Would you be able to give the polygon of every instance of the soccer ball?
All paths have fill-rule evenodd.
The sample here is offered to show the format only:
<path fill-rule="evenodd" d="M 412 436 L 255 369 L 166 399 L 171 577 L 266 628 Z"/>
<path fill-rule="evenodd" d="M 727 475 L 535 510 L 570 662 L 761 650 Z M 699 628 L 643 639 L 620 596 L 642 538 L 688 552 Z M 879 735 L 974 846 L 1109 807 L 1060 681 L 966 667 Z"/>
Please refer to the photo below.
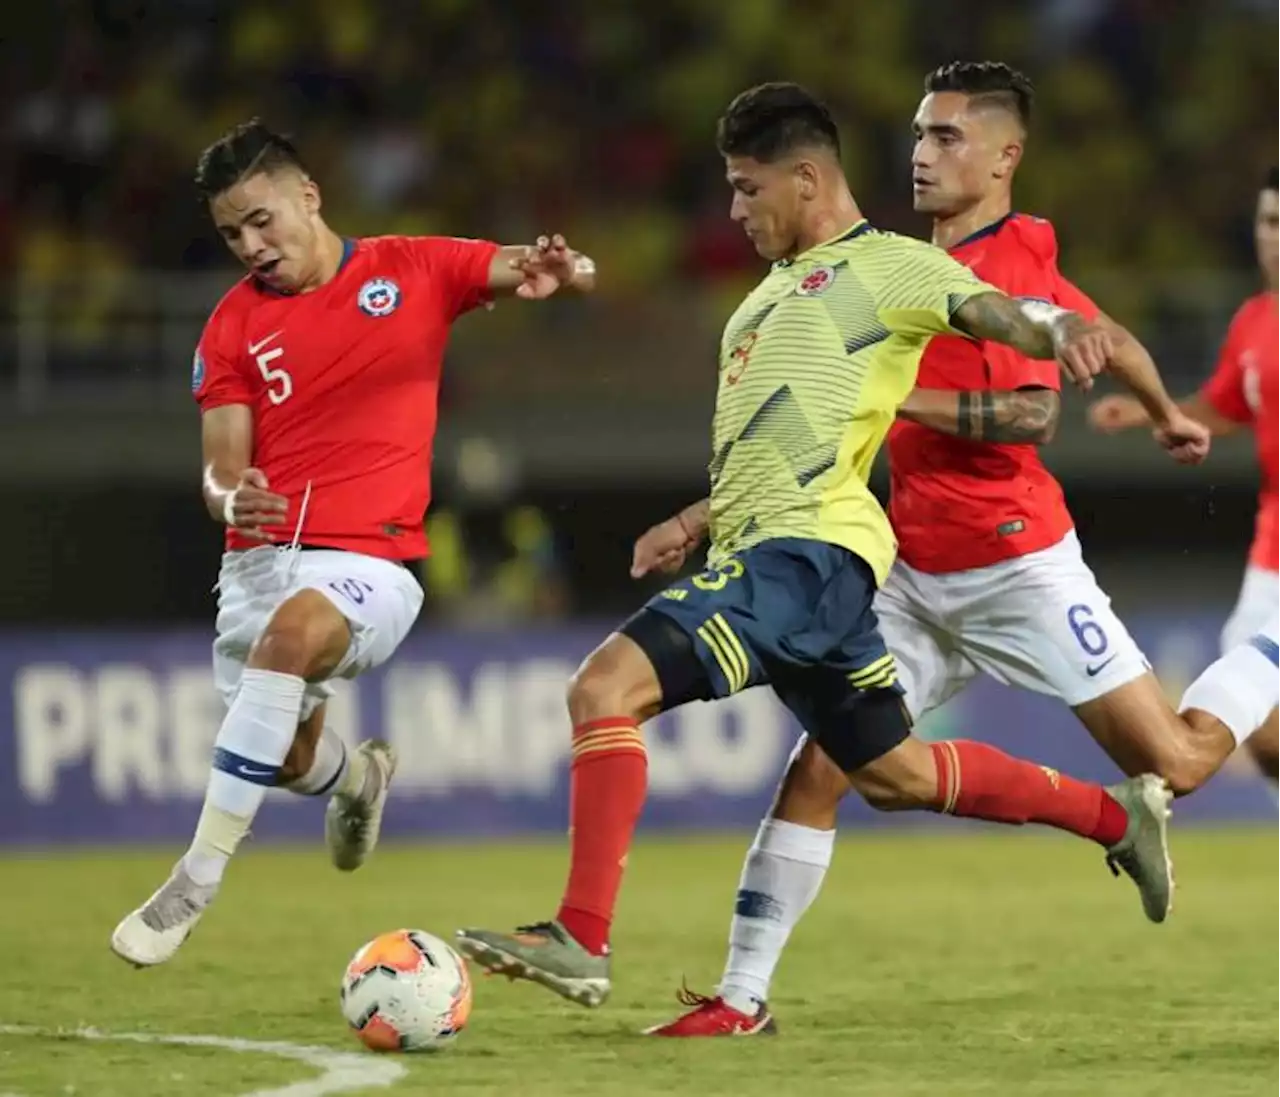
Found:
<path fill-rule="evenodd" d="M 341 1009 L 347 1022 L 367 1048 L 378 1051 L 435 1051 L 450 1045 L 467 1022 L 472 1002 L 472 987 L 465 961 L 445 942 L 420 930 L 403 929 L 381 934 L 360 948 L 347 966 L 341 985 Z"/>

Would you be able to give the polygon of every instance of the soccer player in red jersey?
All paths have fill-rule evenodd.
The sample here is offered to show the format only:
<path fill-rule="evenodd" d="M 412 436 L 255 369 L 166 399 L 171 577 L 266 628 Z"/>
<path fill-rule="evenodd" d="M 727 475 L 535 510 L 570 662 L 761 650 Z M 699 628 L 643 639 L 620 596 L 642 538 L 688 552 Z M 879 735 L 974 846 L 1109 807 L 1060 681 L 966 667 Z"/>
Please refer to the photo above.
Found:
<path fill-rule="evenodd" d="M 1254 430 L 1261 481 L 1254 537 L 1238 602 L 1221 633 L 1222 652 L 1238 646 L 1264 627 L 1280 601 L 1280 577 L 1277 570 L 1280 553 L 1280 497 L 1277 486 L 1280 464 L 1277 382 L 1280 329 L 1277 318 L 1278 256 L 1280 252 L 1280 196 L 1276 167 L 1269 170 L 1257 198 L 1254 221 L 1256 253 L 1266 288 L 1241 304 L 1228 329 L 1213 375 L 1199 392 L 1179 403 L 1185 412 L 1210 428 L 1215 435 L 1231 434 L 1243 428 Z M 1089 411 L 1094 427 L 1108 433 L 1149 424 L 1149 419 L 1141 405 L 1124 395 L 1100 399 Z M 1277 777 L 1277 719 L 1274 711 L 1265 729 L 1245 742 L 1262 771 L 1274 782 Z"/>
<path fill-rule="evenodd" d="M 1230 652 L 1191 686 L 1176 714 L 1085 562 L 1060 490 L 1033 449 L 1051 438 L 1059 411 L 1057 373 L 1004 347 L 942 335 L 926 349 L 914 390 L 888 437 L 892 485 L 889 515 L 899 540 L 899 558 L 875 599 L 875 612 L 914 718 L 954 697 L 977 673 L 1064 700 L 1124 771 L 1159 773 L 1180 794 L 1199 786 L 1274 709 L 1279 689 L 1276 619 L 1252 642 Z M 933 217 L 933 240 L 1001 290 L 1094 317 L 1111 332 L 1114 351 L 1109 368 L 1137 394 L 1157 425 L 1155 439 L 1181 461 L 1196 462 L 1207 453 L 1207 430 L 1187 417 L 1167 395 L 1147 351 L 1058 272 L 1055 235 L 1048 222 L 1012 212 L 1011 181 L 1023 151 L 1033 92 L 1027 79 L 1004 65 L 955 63 L 931 73 L 916 117 L 913 168 L 915 208 Z M 684 995 L 691 1012 L 650 1032 L 666 1037 L 748 1035 L 774 1030 L 767 989 L 791 931 L 818 894 L 832 854 L 838 803 L 851 786 L 848 780 L 807 737 L 796 746 L 770 817 L 763 822 L 744 865 L 732 925 L 728 960 L 717 996 Z M 633 574 L 678 567 L 703 536 L 693 509 L 654 528 L 637 541 Z M 954 766 L 952 803 L 968 806 L 969 784 L 985 777 L 982 754 Z M 854 780 L 853 786 L 874 806 L 888 806 Z"/>
<path fill-rule="evenodd" d="M 385 743 L 367 742 L 351 755 L 323 718 L 333 679 L 353 677 L 390 659 L 418 615 L 423 595 L 408 564 L 427 555 L 424 530 L 442 358 L 451 325 L 459 316 L 501 293 L 540 300 L 565 287 L 592 289 L 594 266 L 555 236 L 532 247 L 505 247 L 487 241 L 434 237 L 342 238 L 325 223 L 320 191 L 291 143 L 255 120 L 231 131 L 201 154 L 195 180 L 221 236 L 249 272 L 216 306 L 195 353 L 192 387 L 203 416 L 204 497 L 212 518 L 227 525 L 214 648 L 214 680 L 229 709 L 215 741 L 211 775 L 193 843 L 161 888 L 114 930 L 112 948 L 139 967 L 163 963 L 175 953 L 215 896 L 226 866 L 272 785 L 307 795 L 330 794 L 325 828 L 332 859 L 341 870 L 357 869 L 376 843 L 395 758 Z"/>

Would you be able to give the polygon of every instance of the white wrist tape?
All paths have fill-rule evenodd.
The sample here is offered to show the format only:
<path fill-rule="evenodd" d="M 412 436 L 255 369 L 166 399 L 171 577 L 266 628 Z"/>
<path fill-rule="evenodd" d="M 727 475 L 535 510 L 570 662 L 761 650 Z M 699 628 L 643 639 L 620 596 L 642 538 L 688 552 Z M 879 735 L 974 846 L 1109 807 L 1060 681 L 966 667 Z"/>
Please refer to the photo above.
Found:
<path fill-rule="evenodd" d="M 225 524 L 232 527 L 236 526 L 234 511 L 236 499 L 240 488 L 236 488 L 224 496 L 223 519 Z"/>
<path fill-rule="evenodd" d="M 1023 315 L 1030 321 L 1038 324 L 1051 325 L 1070 314 L 1070 310 L 1066 310 L 1047 301 L 1033 298 L 1016 298 L 1019 308 Z"/>

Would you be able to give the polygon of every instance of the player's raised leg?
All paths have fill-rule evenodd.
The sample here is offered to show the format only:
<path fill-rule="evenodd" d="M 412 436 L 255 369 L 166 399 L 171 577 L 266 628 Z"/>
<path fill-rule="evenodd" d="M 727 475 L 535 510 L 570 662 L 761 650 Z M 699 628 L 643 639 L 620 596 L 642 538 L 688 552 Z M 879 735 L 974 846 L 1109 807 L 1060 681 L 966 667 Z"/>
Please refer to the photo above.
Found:
<path fill-rule="evenodd" d="M 1075 711 L 1097 741 L 1126 773 L 1153 771 L 1167 781 L 1175 795 L 1185 795 L 1197 789 L 1218 770 L 1238 746 L 1258 740 L 1265 767 L 1269 733 L 1274 736 L 1275 710 L 1280 698 L 1280 676 L 1277 672 L 1277 626 L 1274 618 L 1262 631 L 1225 653 L 1201 674 L 1185 693 L 1176 714 L 1155 677 L 1148 672 L 1092 700 L 1076 705 Z"/>
<path fill-rule="evenodd" d="M 555 918 L 518 927 L 513 933 L 468 928 L 458 931 L 458 949 L 488 970 L 534 981 L 589 1008 L 601 1005 L 611 992 L 608 937 L 633 832 L 645 799 L 648 761 L 639 725 L 658 711 L 663 699 L 663 687 L 646 651 L 630 634 L 611 634 L 583 663 L 569 685 L 568 704 L 573 727 L 570 797 L 571 864 L 562 901 Z M 643 612 L 623 628 L 639 636 L 676 631 L 667 621 Z"/>
<path fill-rule="evenodd" d="M 301 590 L 279 606 L 250 652 L 240 686 L 215 739 L 213 767 L 192 845 L 160 889 L 116 927 L 111 942 L 114 952 L 139 967 L 164 963 L 178 950 L 216 894 L 227 863 L 247 833 L 269 787 L 275 785 L 298 729 L 307 680 L 327 678 L 344 658 L 352 638 L 347 621 L 329 599 L 314 590 Z"/>

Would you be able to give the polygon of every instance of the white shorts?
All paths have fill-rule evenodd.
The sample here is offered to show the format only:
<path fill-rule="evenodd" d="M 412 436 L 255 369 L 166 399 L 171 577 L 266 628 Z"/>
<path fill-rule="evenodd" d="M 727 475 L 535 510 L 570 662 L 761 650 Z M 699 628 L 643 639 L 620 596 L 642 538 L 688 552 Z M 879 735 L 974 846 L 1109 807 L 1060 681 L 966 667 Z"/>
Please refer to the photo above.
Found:
<path fill-rule="evenodd" d="M 1238 601 L 1221 633 L 1221 651 L 1225 652 L 1239 645 L 1264 628 L 1275 617 L 1280 599 L 1280 575 L 1274 571 L 1250 565 L 1246 569 Z"/>
<path fill-rule="evenodd" d="M 350 647 L 331 678 L 352 678 L 388 660 L 413 626 L 423 603 L 423 592 L 408 568 L 387 560 L 339 550 L 292 550 L 268 546 L 224 555 L 218 583 L 219 600 L 213 656 L 215 685 L 228 707 L 237 694 L 250 650 L 282 603 L 303 589 L 312 589 L 326 596 L 348 621 L 352 637 Z M 334 693 L 330 681 L 308 682 L 300 718 L 305 720 Z"/>
<path fill-rule="evenodd" d="M 1059 698 L 1071 707 L 1093 700 L 1139 677 L 1151 667 L 1114 611 L 1083 558 L 1077 536 L 1072 530 L 1057 545 L 983 568 L 941 574 L 923 573 L 898 561 L 874 601 L 886 647 L 894 655 L 909 710 L 917 718 L 946 702 L 981 671 L 1001 683 Z"/>

